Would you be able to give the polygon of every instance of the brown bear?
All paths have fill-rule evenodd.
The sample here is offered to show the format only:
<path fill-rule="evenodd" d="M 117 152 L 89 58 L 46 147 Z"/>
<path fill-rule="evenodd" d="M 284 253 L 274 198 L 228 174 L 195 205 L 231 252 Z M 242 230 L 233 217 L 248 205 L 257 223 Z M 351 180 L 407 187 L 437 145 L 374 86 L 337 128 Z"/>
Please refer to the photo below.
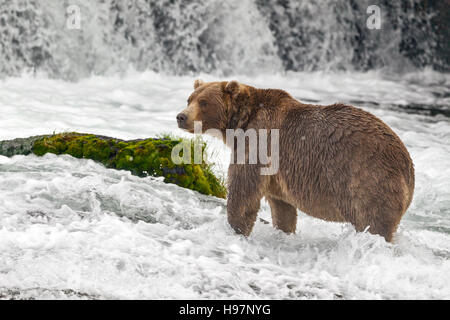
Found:
<path fill-rule="evenodd" d="M 194 121 L 201 121 L 203 133 L 210 129 L 218 129 L 224 139 L 227 129 L 241 129 L 245 131 L 252 129 L 278 129 L 278 146 L 279 158 L 278 171 L 270 176 L 261 174 L 262 163 L 231 163 L 228 170 L 228 187 L 227 214 L 230 225 L 238 233 L 247 236 L 251 233 L 263 196 L 270 203 L 273 226 L 287 233 L 295 233 L 297 218 L 297 208 L 311 216 L 333 222 L 350 222 L 357 231 L 368 231 L 382 236 L 390 243 L 403 214 L 411 203 L 414 189 L 414 167 L 408 152 L 401 140 L 385 123 L 370 113 L 355 107 L 343 104 L 323 106 L 300 103 L 285 91 L 276 89 L 259 89 L 233 81 L 227 82 L 203 82 L 197 79 L 194 84 L 195 91 L 189 96 L 187 108 L 177 115 L 178 127 L 194 133 Z M 227 142 L 236 155 L 236 144 Z M 250 157 L 246 148 L 246 161 Z M 268 138 L 269 149 L 272 140 Z"/>

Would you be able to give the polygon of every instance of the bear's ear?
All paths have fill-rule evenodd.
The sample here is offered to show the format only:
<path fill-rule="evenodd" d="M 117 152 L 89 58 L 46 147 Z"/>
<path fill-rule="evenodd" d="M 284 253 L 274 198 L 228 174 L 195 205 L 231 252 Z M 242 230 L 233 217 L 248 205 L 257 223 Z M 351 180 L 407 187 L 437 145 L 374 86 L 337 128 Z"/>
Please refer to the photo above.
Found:
<path fill-rule="evenodd" d="M 196 79 L 194 82 L 194 89 L 196 89 L 200 86 L 204 84 L 204 82 L 200 79 Z"/>
<path fill-rule="evenodd" d="M 240 93 L 240 84 L 236 81 L 233 80 L 233 81 L 228 82 L 226 86 L 225 87 L 225 91 L 230 94 L 233 99 Z"/>

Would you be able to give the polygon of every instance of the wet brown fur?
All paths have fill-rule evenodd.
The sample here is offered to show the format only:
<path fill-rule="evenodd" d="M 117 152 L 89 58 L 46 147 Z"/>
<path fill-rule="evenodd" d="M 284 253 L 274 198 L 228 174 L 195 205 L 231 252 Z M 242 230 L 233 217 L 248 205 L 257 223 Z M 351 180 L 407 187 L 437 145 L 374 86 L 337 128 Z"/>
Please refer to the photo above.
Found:
<path fill-rule="evenodd" d="M 297 208 L 311 216 L 329 221 L 350 222 L 357 231 L 363 231 L 368 227 L 369 232 L 383 236 L 387 241 L 391 241 L 399 222 L 412 200 L 414 188 L 414 170 L 412 161 L 406 148 L 397 135 L 383 122 L 373 115 L 358 108 L 342 104 L 323 106 L 303 104 L 281 89 L 260 89 L 234 82 L 215 82 L 205 83 L 197 80 L 194 86 L 195 90 L 188 100 L 188 107 L 183 111 L 190 116 L 185 129 L 192 132 L 192 121 L 202 121 L 204 131 L 210 128 L 219 129 L 225 138 L 225 129 L 279 129 L 279 170 L 277 174 L 269 176 L 260 175 L 260 164 L 231 164 L 228 171 L 228 200 L 227 205 L 228 221 L 235 231 L 246 236 L 250 234 L 256 219 L 262 197 L 266 198 L 270 205 L 274 226 L 288 233 L 295 233 L 297 218 Z"/>

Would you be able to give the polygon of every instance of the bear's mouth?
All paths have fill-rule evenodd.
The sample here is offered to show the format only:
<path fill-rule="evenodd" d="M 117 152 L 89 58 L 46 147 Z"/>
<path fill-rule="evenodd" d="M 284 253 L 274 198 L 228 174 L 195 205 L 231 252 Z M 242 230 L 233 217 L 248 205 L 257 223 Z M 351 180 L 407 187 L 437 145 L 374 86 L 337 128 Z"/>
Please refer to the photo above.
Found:
<path fill-rule="evenodd" d="M 193 128 L 191 128 L 187 127 L 185 123 L 182 123 L 178 122 L 178 128 L 179 128 L 190 133 L 193 133 L 194 132 Z"/>

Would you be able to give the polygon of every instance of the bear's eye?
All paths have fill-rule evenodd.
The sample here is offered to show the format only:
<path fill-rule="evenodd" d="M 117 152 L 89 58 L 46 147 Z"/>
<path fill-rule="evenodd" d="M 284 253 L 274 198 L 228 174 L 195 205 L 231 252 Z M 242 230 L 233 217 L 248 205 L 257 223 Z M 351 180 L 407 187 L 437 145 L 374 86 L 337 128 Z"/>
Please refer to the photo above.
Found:
<path fill-rule="evenodd" d="M 200 100 L 199 103 L 200 107 L 206 107 L 207 105 L 207 101 L 205 100 Z"/>

